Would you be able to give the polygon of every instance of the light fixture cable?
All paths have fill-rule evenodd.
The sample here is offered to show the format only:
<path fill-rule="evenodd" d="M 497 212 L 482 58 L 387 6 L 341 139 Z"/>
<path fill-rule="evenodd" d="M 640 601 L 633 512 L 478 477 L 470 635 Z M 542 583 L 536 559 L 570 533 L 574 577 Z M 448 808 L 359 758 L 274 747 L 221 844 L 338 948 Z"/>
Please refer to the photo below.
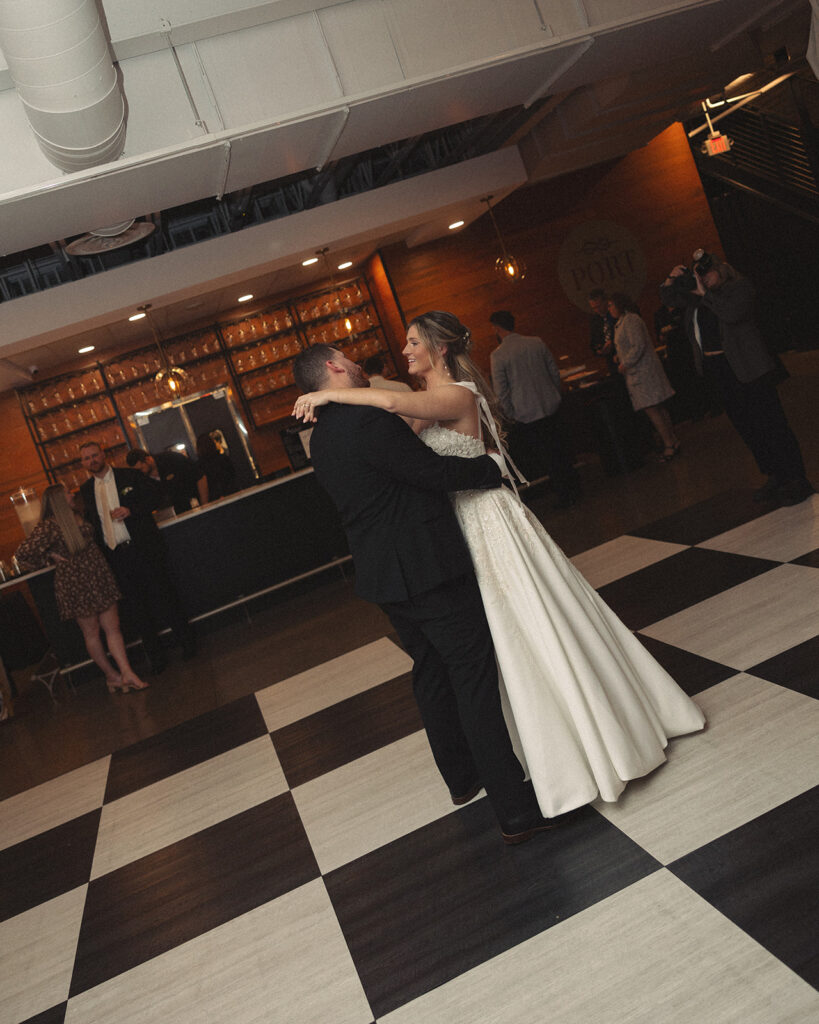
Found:
<path fill-rule="evenodd" d="M 489 215 L 500 245 L 502 254 L 495 262 L 494 267 L 496 273 L 505 280 L 509 282 L 515 282 L 523 280 L 526 274 L 526 268 L 525 263 L 509 253 L 497 223 L 494 211 L 491 205 L 492 194 L 482 198 L 481 202 L 486 203 Z"/>

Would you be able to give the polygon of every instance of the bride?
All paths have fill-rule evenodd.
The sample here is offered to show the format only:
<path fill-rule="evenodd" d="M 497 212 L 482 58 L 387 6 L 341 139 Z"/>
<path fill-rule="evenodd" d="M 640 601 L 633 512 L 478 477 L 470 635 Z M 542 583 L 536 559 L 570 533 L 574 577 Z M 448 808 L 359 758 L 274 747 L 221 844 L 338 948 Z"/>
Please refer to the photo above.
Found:
<path fill-rule="evenodd" d="M 513 490 L 462 491 L 450 496 L 473 561 L 496 652 L 507 724 L 517 753 L 531 778 L 542 814 L 551 818 L 600 798 L 615 802 L 629 780 L 644 776 L 664 762 L 667 738 L 701 730 L 706 722 L 701 711 L 645 649 L 567 559 Z M 440 454 L 475 458 L 485 452 L 484 429 L 504 462 L 492 393 L 468 354 L 471 334 L 453 314 L 432 311 L 410 322 L 404 353 L 410 374 L 424 384 L 424 391 L 401 392 L 364 388 L 341 391 L 327 390 L 300 396 L 293 415 L 313 422 L 315 409 L 333 401 L 377 407 L 403 416 L 427 445 Z"/>

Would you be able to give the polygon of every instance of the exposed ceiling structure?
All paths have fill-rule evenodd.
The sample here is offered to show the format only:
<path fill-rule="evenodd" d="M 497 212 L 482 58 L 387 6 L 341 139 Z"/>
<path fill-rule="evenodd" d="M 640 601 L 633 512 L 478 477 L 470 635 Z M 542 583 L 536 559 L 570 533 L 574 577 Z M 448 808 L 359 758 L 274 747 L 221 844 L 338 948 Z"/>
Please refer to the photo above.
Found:
<path fill-rule="evenodd" d="M 45 371 L 75 354 L 78 334 L 99 348 L 145 341 L 142 327 L 122 323 L 140 302 L 152 301 L 160 329 L 170 334 L 195 321 L 232 313 L 241 290 L 269 296 L 310 281 L 300 261 L 320 248 L 358 262 L 382 245 L 404 240 L 411 246 L 441 236 L 456 217 L 469 223 L 486 211 L 481 196 L 501 198 L 515 189 L 624 154 L 644 144 L 739 76 L 781 63 L 783 48 L 805 55 L 811 0 L 445 0 L 257 0 L 102 0 L 98 7 L 114 71 L 102 88 L 84 42 L 94 96 L 84 105 L 77 88 L 55 97 L 59 82 L 47 79 L 37 40 L 56 31 L 22 31 L 15 19 L 23 5 L 54 13 L 58 0 L 0 0 L 0 101 L 0 253 L 4 266 L 44 245 L 61 261 L 69 240 L 101 226 L 123 225 L 206 199 L 225 205 L 261 186 L 310 172 L 329 194 L 310 207 L 106 271 L 0 303 L 0 390 L 23 381 L 31 364 Z M 342 167 L 348 175 L 357 155 L 407 140 L 403 152 L 430 133 L 467 122 L 486 137 L 480 156 L 466 146 L 462 159 L 346 195 L 337 188 Z M 54 165 L 79 166 L 95 132 L 104 161 L 64 173 Z M 111 161 L 111 135 L 99 112 L 104 107 L 120 135 L 122 155 Z M 60 159 L 42 137 L 49 131 L 59 138 Z M 124 110 L 124 136 L 115 124 L 117 109 Z M 69 67 L 64 80 L 81 80 Z M 72 10 L 90 0 L 70 0 Z"/>

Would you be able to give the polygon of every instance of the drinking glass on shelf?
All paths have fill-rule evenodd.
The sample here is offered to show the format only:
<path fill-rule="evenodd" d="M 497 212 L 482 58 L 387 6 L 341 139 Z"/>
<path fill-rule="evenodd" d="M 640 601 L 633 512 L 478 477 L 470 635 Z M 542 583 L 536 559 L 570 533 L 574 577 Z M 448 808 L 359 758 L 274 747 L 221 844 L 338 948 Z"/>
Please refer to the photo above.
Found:
<path fill-rule="evenodd" d="M 284 312 L 284 324 L 287 329 L 293 326 L 293 322 L 292 318 L 288 312 Z"/>
<path fill-rule="evenodd" d="M 236 373 L 242 373 L 244 369 L 244 363 L 243 358 L 240 354 L 236 360 Z"/>
<path fill-rule="evenodd" d="M 255 353 L 252 349 L 248 354 L 247 361 L 248 367 L 251 369 L 255 368 L 256 364 L 256 357 Z"/>
<path fill-rule="evenodd" d="M 84 378 L 82 378 L 79 383 L 79 389 L 82 396 L 85 397 L 88 393 L 87 387 Z"/>
<path fill-rule="evenodd" d="M 195 360 L 199 358 L 199 353 L 198 346 L 194 345 L 191 349 L 191 360 Z"/>
<path fill-rule="evenodd" d="M 259 353 L 260 361 L 263 365 L 268 363 L 270 358 L 268 348 L 267 346 L 260 346 Z"/>

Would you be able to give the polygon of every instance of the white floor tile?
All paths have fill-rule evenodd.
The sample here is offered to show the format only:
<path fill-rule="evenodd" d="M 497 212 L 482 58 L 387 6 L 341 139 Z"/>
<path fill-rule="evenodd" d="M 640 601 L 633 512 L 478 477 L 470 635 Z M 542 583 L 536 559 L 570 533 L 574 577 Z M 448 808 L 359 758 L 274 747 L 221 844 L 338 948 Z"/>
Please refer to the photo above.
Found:
<path fill-rule="evenodd" d="M 317 880 L 235 919 L 70 1000 L 65 1024 L 266 1024 L 368 1024 L 373 1018 L 322 880 Z"/>
<path fill-rule="evenodd" d="M 553 1024 L 779 1024 L 806 1024 L 819 1018 L 819 994 L 700 897 L 666 871 L 660 871 L 378 1020 L 380 1024 L 516 1024 L 526 1021 Z"/>
<path fill-rule="evenodd" d="M 783 507 L 734 529 L 703 542 L 700 547 L 784 562 L 788 562 L 819 548 L 819 494 L 815 494 L 797 506 Z"/>
<path fill-rule="evenodd" d="M 256 696 L 269 731 L 280 728 L 410 671 L 412 666 L 411 659 L 389 639 L 384 638 L 257 692 Z"/>
<path fill-rule="evenodd" d="M 645 779 L 631 782 L 617 804 L 594 803 L 597 810 L 661 862 L 667 863 L 729 832 L 816 785 L 819 760 L 819 701 L 746 674 L 736 675 L 695 696 L 709 721 L 705 732 L 670 742 L 668 763 Z"/>
<path fill-rule="evenodd" d="M 91 877 L 95 878 L 171 844 L 287 791 L 288 787 L 270 738 L 264 736 L 105 805 L 103 809 Z"/>
<path fill-rule="evenodd" d="M 68 994 L 87 889 L 84 885 L 23 913 L 0 923 L 0 976 L 2 983 L 0 994 L 0 1024 L 16 1024 L 65 1000 Z"/>
<path fill-rule="evenodd" d="M 819 623 L 819 570 L 810 566 L 782 565 L 640 630 L 645 635 L 741 670 L 747 669 L 814 637 Z"/>
<path fill-rule="evenodd" d="M 102 805 L 104 797 L 110 760 L 108 756 L 0 802 L 0 850 L 9 847 L 69 821 Z"/>
<path fill-rule="evenodd" d="M 662 560 L 685 549 L 684 545 L 625 535 L 574 556 L 571 560 L 574 565 L 584 576 L 594 588 L 598 588 Z"/>
<path fill-rule="evenodd" d="M 418 732 L 292 790 L 293 796 L 321 870 L 325 873 L 453 811 L 450 796 L 435 766 L 425 733 Z"/>

